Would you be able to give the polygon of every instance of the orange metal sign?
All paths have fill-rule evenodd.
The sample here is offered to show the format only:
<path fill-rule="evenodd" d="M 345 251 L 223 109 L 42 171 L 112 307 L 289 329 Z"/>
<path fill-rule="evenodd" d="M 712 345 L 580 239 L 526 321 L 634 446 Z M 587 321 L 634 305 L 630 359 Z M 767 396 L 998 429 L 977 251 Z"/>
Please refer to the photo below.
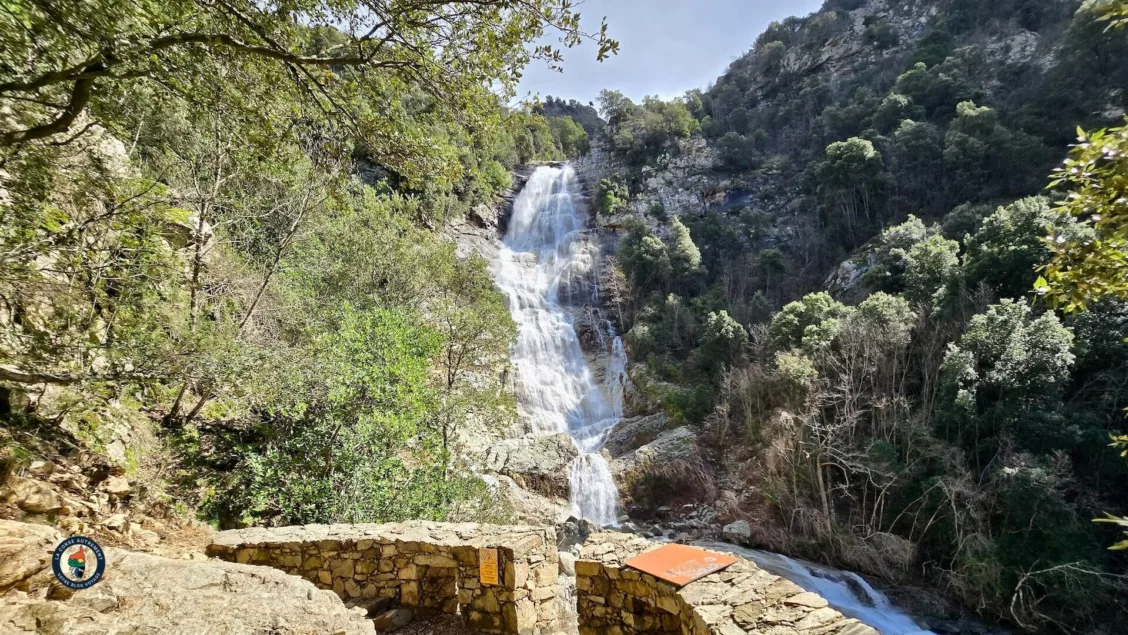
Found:
<path fill-rule="evenodd" d="M 737 557 L 679 544 L 670 544 L 627 560 L 623 564 L 672 583 L 678 586 L 682 586 L 729 566 L 737 561 Z"/>

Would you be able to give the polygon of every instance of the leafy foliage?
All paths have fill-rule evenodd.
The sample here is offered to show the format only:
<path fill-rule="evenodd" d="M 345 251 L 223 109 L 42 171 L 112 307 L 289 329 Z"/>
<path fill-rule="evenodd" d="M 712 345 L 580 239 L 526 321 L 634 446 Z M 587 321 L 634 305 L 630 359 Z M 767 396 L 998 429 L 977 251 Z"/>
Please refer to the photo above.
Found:
<path fill-rule="evenodd" d="M 924 32 L 904 26 L 924 14 L 919 4 L 889 3 L 850 34 L 844 14 L 859 3 L 828 2 L 818 14 L 776 22 L 706 90 L 687 92 L 684 102 L 718 160 L 707 173 L 691 173 L 686 188 L 702 181 L 701 205 L 664 210 L 687 228 L 702 264 L 693 285 L 675 274 L 673 232 L 663 225 L 633 228 L 617 260 L 632 281 L 623 311 L 633 361 L 645 362 L 647 376 L 679 386 L 667 390 L 716 395 L 715 410 L 690 420 L 714 446 L 719 479 L 755 479 L 756 491 L 725 502 L 735 516 L 753 520 L 757 541 L 769 548 L 847 564 L 898 584 L 925 580 L 974 610 L 1031 631 L 1056 625 L 1096 632 L 1117 618 L 1124 560 L 1105 548 L 1120 539 L 1128 468 L 1107 446 L 1127 433 L 1121 387 L 1128 371 L 1119 232 L 1124 127 L 1084 134 L 1044 194 L 1045 177 L 1077 126 L 1106 126 L 1122 109 L 1127 40 L 1105 18 L 1123 2 L 1062 3 L 1034 0 L 982 3 L 958 0 L 933 7 Z M 713 352 L 723 312 L 749 335 L 739 358 Z M 663 179 L 661 153 L 639 158 L 620 153 L 628 180 Z M 604 102 L 611 124 L 635 120 L 638 108 L 620 95 Z M 835 56 L 833 72 L 822 68 L 834 37 L 846 39 L 861 62 Z M 1022 59 L 1000 55 L 1002 43 L 1029 37 L 1027 30 L 1039 34 Z M 650 270 L 634 245 L 649 235 L 655 256 Z M 1030 295 L 1040 272 L 1038 290 L 1053 300 L 1048 306 Z M 703 361 L 723 358 L 724 373 Z M 1106 509 L 1105 525 L 1088 522 Z"/>
<path fill-rule="evenodd" d="M 657 158 L 663 154 L 677 151 L 677 141 L 688 137 L 699 129 L 699 123 L 693 118 L 685 104 L 676 101 L 667 102 L 655 97 L 646 97 L 641 105 L 637 105 L 619 92 L 604 90 L 599 97 L 600 109 L 607 122 L 606 134 L 613 152 L 630 163 L 640 165 Z"/>
<path fill-rule="evenodd" d="M 0 51 L 13 62 L 0 69 L 0 163 L 0 244 L 0 379 L 17 391 L 44 382 L 61 386 L 82 406 L 64 420 L 88 416 L 89 404 L 143 400 L 180 456 L 179 493 L 219 525 L 441 518 L 468 512 L 503 519 L 490 491 L 459 460 L 459 432 L 473 420 L 503 427 L 515 418 L 512 395 L 495 384 L 516 329 L 482 259 L 457 257 L 454 246 L 434 230 L 508 188 L 515 165 L 584 152 L 587 133 L 574 122 L 501 106 L 528 61 L 560 62 L 555 46 L 526 44 L 553 30 L 567 47 L 593 38 L 603 57 L 616 49 L 604 30 L 588 36 L 568 1 L 481 3 L 180 3 L 29 5 L 0 15 Z"/>
<path fill-rule="evenodd" d="M 625 210 L 629 202 L 630 193 L 627 185 L 616 179 L 605 178 L 600 180 L 597 191 L 597 204 L 599 212 L 607 216 L 612 216 Z"/>
<path fill-rule="evenodd" d="M 1068 195 L 1055 207 L 1057 212 L 1072 218 L 1089 230 L 1074 235 L 1056 230 L 1051 232 L 1046 243 L 1053 255 L 1038 286 L 1041 291 L 1049 291 L 1049 297 L 1068 311 L 1082 309 L 1092 300 L 1105 296 L 1128 297 L 1128 126 L 1086 133 L 1078 129 L 1078 144 L 1054 175 L 1051 187 L 1066 190 Z"/>

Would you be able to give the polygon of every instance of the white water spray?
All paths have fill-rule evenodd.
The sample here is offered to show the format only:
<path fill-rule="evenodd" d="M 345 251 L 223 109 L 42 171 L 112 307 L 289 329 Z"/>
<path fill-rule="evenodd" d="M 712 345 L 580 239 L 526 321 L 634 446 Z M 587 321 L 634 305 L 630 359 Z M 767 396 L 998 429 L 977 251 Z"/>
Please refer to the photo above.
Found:
<path fill-rule="evenodd" d="M 716 551 L 728 552 L 752 561 L 763 569 L 794 582 L 804 589 L 816 593 L 828 601 L 831 607 L 849 617 L 853 617 L 876 629 L 883 635 L 933 635 L 932 631 L 925 630 L 908 614 L 892 605 L 888 597 L 874 588 L 862 577 L 852 572 L 840 570 L 770 552 L 743 548 L 726 543 L 709 542 L 700 545 Z"/>
<path fill-rule="evenodd" d="M 606 460 L 599 453 L 606 433 L 622 416 L 623 381 L 626 359 L 621 340 L 615 336 L 612 345 L 612 362 L 602 391 L 585 359 L 568 308 L 580 308 L 598 303 L 598 286 L 595 273 L 599 250 L 585 235 L 586 219 L 572 197 L 577 188 L 572 168 L 540 167 L 534 172 L 516 200 L 504 244 L 493 267 L 497 284 L 509 297 L 511 314 L 518 326 L 518 336 L 511 360 L 515 366 L 520 416 L 538 436 L 568 431 L 582 454 L 571 465 L 570 481 L 572 513 L 604 526 L 615 524 L 618 513 L 618 493 Z"/>

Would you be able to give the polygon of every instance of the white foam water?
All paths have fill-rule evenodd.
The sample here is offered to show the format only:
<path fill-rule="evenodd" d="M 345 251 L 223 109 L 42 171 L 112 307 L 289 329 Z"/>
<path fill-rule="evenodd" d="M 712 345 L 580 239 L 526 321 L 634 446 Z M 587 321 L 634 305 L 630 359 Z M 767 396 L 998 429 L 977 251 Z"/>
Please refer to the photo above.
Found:
<path fill-rule="evenodd" d="M 619 512 L 618 495 L 607 460 L 599 453 L 606 433 L 621 418 L 626 359 L 620 337 L 612 337 L 612 362 L 602 389 L 587 363 L 568 308 L 585 308 L 598 304 L 597 262 L 599 249 L 586 237 L 586 216 L 573 196 L 578 190 L 572 168 L 538 167 L 518 196 L 504 241 L 492 268 L 497 285 L 508 296 L 511 313 L 518 326 L 518 336 L 512 355 L 518 394 L 519 415 L 535 434 L 545 435 L 568 431 L 582 454 L 569 466 L 572 513 L 604 526 L 615 524 Z"/>
<path fill-rule="evenodd" d="M 763 569 L 793 582 L 808 591 L 816 593 L 828 601 L 831 607 L 874 628 L 884 635 L 933 635 L 932 631 L 923 629 L 911 616 L 894 606 L 886 595 L 875 589 L 862 577 L 852 572 L 840 570 L 771 552 L 744 548 L 727 543 L 711 542 L 700 545 L 716 551 L 728 552 L 754 562 Z"/>

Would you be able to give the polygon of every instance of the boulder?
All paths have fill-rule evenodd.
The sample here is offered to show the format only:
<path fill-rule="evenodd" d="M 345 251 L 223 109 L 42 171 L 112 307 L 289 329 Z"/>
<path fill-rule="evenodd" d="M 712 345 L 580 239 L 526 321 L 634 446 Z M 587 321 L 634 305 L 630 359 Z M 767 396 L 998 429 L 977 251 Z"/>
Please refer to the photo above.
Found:
<path fill-rule="evenodd" d="M 414 616 L 413 611 L 407 608 L 397 608 L 382 613 L 373 620 L 376 631 L 381 632 L 389 632 L 394 631 L 407 625 L 413 620 Z"/>
<path fill-rule="evenodd" d="M 696 441 L 696 433 L 686 425 L 663 432 L 651 442 L 615 459 L 611 464 L 612 472 L 618 479 L 652 466 L 668 466 L 677 461 L 691 461 L 699 458 L 699 451 Z"/>
<path fill-rule="evenodd" d="M 739 520 L 727 525 L 722 528 L 722 534 L 725 540 L 732 543 L 740 545 L 748 545 L 752 537 L 752 531 L 750 523 L 745 520 Z"/>
<path fill-rule="evenodd" d="M 547 496 L 565 496 L 568 491 L 569 465 L 579 454 L 574 442 L 566 432 L 540 437 L 529 436 L 505 440 L 486 451 L 486 466 L 488 470 L 511 477 L 526 488 Z"/>
<path fill-rule="evenodd" d="M 129 524 L 128 519 L 125 514 L 119 513 L 110 516 L 102 521 L 101 524 L 108 528 L 120 531 L 125 531 Z"/>
<path fill-rule="evenodd" d="M 29 465 L 28 470 L 31 474 L 41 477 L 46 477 L 52 473 L 55 469 L 55 465 L 51 462 L 40 460 L 35 460 Z"/>
<path fill-rule="evenodd" d="M 132 529 L 132 536 L 141 544 L 147 547 L 153 547 L 160 543 L 161 539 L 160 535 L 153 531 L 141 528 Z"/>
<path fill-rule="evenodd" d="M 55 513 L 63 507 L 63 501 L 55 490 L 49 486 L 37 480 L 15 477 L 10 480 L 6 497 L 8 502 L 27 512 L 36 513 Z"/>
<path fill-rule="evenodd" d="M 559 563 L 560 573 L 567 576 L 575 576 L 576 557 L 571 553 L 566 551 L 562 551 L 558 553 Z"/>
<path fill-rule="evenodd" d="M 567 520 L 561 523 L 556 526 L 557 546 L 560 550 L 565 550 L 576 544 L 581 544 L 586 541 L 589 535 L 601 532 L 600 527 L 587 519 L 574 516 L 569 516 Z"/>
<path fill-rule="evenodd" d="M 654 415 L 625 419 L 616 424 L 607 436 L 603 447 L 609 451 L 613 457 L 617 457 L 639 448 L 655 440 L 659 435 L 670 427 L 670 417 L 664 413 L 654 414 Z"/>
<path fill-rule="evenodd" d="M 635 382 L 629 376 L 624 383 L 623 398 L 624 417 L 637 417 L 651 414 L 658 410 L 659 406 L 646 397 Z"/>
<path fill-rule="evenodd" d="M 0 520 L 0 592 L 30 577 L 49 566 L 54 549 L 63 538 L 58 531 L 51 527 L 4 520 Z"/>
<path fill-rule="evenodd" d="M 275 569 L 215 561 L 177 560 L 107 548 L 106 577 L 92 588 L 73 593 L 67 600 L 47 600 L 23 594 L 8 595 L 0 600 L 0 632 L 18 634 L 22 633 L 84 635 L 112 633 L 160 633 L 170 635 L 269 633 L 292 635 L 311 633 L 332 633 L 342 635 L 374 635 L 374 626 L 361 609 L 348 609 L 332 591 L 320 590 L 306 580 Z"/>
<path fill-rule="evenodd" d="M 501 475 L 497 480 L 500 495 L 507 501 L 512 508 L 516 520 L 522 523 L 539 526 L 552 525 L 557 525 L 565 521 L 571 515 L 571 508 L 567 500 L 559 498 L 550 498 L 522 488 L 511 478 Z"/>
<path fill-rule="evenodd" d="M 130 484 L 126 479 L 119 476 L 109 476 L 106 480 L 102 482 L 99 488 L 109 494 L 119 498 L 124 498 L 132 493 L 132 488 Z"/>
<path fill-rule="evenodd" d="M 477 226 L 484 229 L 489 229 L 496 230 L 499 226 L 499 213 L 496 207 L 483 203 L 472 208 L 469 215 L 469 219 Z"/>

